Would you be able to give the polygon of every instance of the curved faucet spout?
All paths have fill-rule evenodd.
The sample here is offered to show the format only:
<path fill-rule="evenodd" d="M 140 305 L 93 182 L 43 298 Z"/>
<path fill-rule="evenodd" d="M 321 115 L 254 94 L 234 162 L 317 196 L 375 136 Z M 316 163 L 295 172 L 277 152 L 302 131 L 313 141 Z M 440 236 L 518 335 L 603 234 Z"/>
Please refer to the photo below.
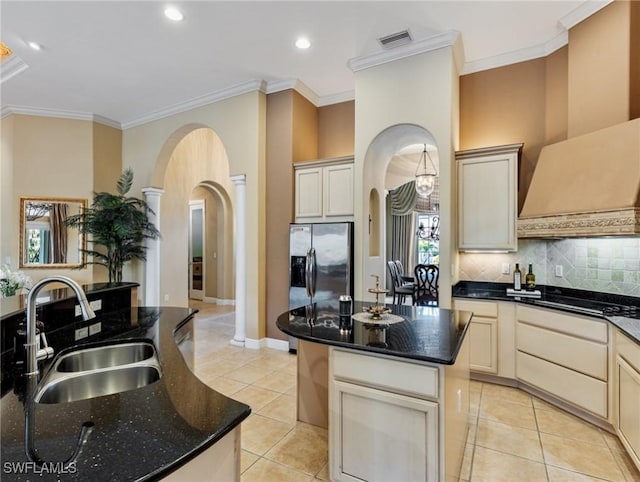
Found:
<path fill-rule="evenodd" d="M 26 376 L 38 375 L 37 356 L 36 329 L 36 299 L 37 295 L 44 286 L 51 283 L 57 282 L 65 284 L 73 290 L 80 304 L 83 319 L 86 320 L 94 318 L 95 314 L 91 308 L 84 292 L 80 285 L 72 279 L 64 276 L 51 276 L 37 282 L 28 293 L 26 315 L 27 319 L 26 328 L 26 342 L 25 346 L 26 358 Z"/>

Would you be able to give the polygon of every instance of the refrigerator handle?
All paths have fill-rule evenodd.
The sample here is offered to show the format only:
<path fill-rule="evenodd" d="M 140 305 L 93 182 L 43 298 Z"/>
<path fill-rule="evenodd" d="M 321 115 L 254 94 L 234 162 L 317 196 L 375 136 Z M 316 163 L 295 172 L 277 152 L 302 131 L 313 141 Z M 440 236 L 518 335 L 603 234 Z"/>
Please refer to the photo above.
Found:
<path fill-rule="evenodd" d="M 316 268 L 316 261 L 315 250 L 314 248 L 310 248 L 307 253 L 306 260 L 306 267 L 305 271 L 306 275 L 306 289 L 307 295 L 312 299 L 315 295 L 315 284 L 316 276 L 315 272 Z"/>

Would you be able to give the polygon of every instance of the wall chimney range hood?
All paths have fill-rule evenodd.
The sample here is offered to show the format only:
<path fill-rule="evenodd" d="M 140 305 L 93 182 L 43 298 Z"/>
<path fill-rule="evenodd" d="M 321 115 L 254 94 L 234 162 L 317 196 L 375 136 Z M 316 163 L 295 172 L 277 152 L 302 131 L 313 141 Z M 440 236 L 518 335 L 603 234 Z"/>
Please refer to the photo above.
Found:
<path fill-rule="evenodd" d="M 543 147 L 540 154 L 518 222 L 518 238 L 606 236 L 629 236 L 640 235 L 640 118 Z"/>
<path fill-rule="evenodd" d="M 567 140 L 548 145 L 541 150 L 518 221 L 518 238 L 608 236 L 640 236 L 640 2 L 612 2 L 595 14 L 570 28 L 567 55 Z"/>

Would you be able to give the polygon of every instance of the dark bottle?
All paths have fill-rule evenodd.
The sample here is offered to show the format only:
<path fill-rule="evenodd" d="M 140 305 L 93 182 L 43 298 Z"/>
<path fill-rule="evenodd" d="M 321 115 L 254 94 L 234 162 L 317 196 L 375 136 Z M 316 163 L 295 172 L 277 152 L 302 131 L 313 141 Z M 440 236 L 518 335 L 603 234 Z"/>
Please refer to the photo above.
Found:
<path fill-rule="evenodd" d="M 516 262 L 515 267 L 513 274 L 513 289 L 517 291 L 520 291 L 522 287 L 522 274 L 519 268 L 519 264 L 517 263 Z"/>
<path fill-rule="evenodd" d="M 528 272 L 525 277 L 525 282 L 527 291 L 528 290 L 534 290 L 536 285 L 535 280 L 535 276 L 532 269 L 532 264 L 530 264 L 529 263 Z"/>

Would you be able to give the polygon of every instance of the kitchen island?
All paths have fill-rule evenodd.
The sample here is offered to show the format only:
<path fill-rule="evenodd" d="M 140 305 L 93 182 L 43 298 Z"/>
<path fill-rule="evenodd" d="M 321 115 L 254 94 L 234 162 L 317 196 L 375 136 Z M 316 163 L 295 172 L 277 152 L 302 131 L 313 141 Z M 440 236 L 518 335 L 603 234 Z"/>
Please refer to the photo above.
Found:
<path fill-rule="evenodd" d="M 100 323 L 104 335 L 98 344 L 130 339 L 152 341 L 162 370 L 160 379 L 140 388 L 104 396 L 61 403 L 33 403 L 30 423 L 34 425 L 34 450 L 45 463 L 38 467 L 27 458 L 25 447 L 25 401 L 27 393 L 18 376 L 9 390 L 4 382 L 0 408 L 2 419 L 1 438 L 2 480 L 159 480 L 239 480 L 240 424 L 250 413 L 250 407 L 227 397 L 209 388 L 192 373 L 176 340 L 176 334 L 188 338 L 194 311 L 186 308 L 164 307 L 131 307 L 102 314 L 91 323 Z M 69 458 L 74 451 L 82 425 L 90 428 L 86 440 L 74 462 L 64 468 L 61 463 Z M 68 326 L 72 341 L 77 324 Z M 67 336 L 51 337 L 62 341 Z M 65 351 L 56 346 L 56 353 Z"/>
<path fill-rule="evenodd" d="M 329 470 L 331 480 L 457 480 L 461 465 L 468 426 L 469 394 L 469 352 L 466 334 L 472 316 L 471 312 L 440 309 L 434 307 L 388 306 L 391 312 L 380 321 L 370 320 L 362 310 L 373 303 L 354 302 L 354 316 L 339 316 L 338 300 L 315 303 L 283 313 L 277 320 L 277 327 L 289 335 L 298 338 L 298 416 L 300 420 L 329 428 Z"/>

